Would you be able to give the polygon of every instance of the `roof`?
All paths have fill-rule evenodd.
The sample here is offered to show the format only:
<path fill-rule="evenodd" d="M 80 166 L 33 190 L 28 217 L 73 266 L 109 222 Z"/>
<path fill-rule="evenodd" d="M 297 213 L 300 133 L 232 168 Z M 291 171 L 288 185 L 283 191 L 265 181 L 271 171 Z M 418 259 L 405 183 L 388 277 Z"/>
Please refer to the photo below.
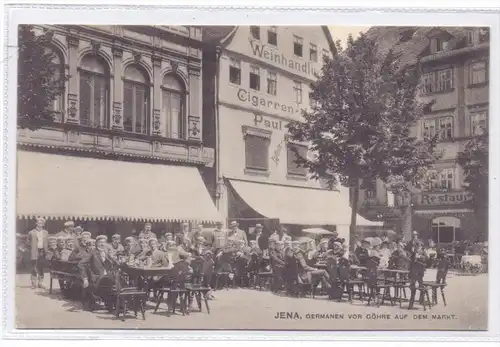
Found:
<path fill-rule="evenodd" d="M 224 44 L 227 39 L 236 31 L 237 26 L 202 26 L 202 40 L 207 43 L 214 43 L 218 42 Z M 332 52 L 336 52 L 335 44 L 332 37 L 328 26 L 321 26 L 329 44 L 329 47 Z"/>

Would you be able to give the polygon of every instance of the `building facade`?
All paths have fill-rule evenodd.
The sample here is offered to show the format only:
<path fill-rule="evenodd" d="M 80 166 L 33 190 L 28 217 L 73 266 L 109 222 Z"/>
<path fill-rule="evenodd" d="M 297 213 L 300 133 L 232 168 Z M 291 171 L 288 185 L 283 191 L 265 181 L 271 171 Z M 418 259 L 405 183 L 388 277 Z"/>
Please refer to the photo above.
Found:
<path fill-rule="evenodd" d="M 215 222 L 219 217 L 199 172 L 200 168 L 213 165 L 214 149 L 203 145 L 202 88 L 202 28 L 189 26 L 84 26 L 44 25 L 35 27 L 36 32 L 51 33 L 52 39 L 47 49 L 52 51 L 60 70 L 59 76 L 67 76 L 65 90 L 54 102 L 53 108 L 57 113 L 54 123 L 36 130 L 22 129 L 18 131 L 18 204 L 19 228 L 24 229 L 34 216 L 43 216 L 49 219 L 48 225 L 49 231 L 60 229 L 63 219 L 74 219 L 85 228 L 96 233 L 115 233 L 130 234 L 134 228 L 139 231 L 145 221 L 155 222 L 155 231 L 174 230 L 181 221 Z"/>
<path fill-rule="evenodd" d="M 487 237 L 487 230 L 481 230 L 478 220 L 469 203 L 470 195 L 464 188 L 464 176 L 462 168 L 456 163 L 457 154 L 463 150 L 467 142 L 474 136 L 482 133 L 488 124 L 488 104 L 489 98 L 488 77 L 489 55 L 489 35 L 487 30 L 482 28 L 406 28 L 394 45 L 395 49 L 419 59 L 422 69 L 422 90 L 420 96 L 425 105 L 423 118 L 414 126 L 413 133 L 418 139 L 426 141 L 436 136 L 440 139 L 436 149 L 444 154 L 429 172 L 426 181 L 411 195 L 411 204 L 413 213 L 412 226 L 425 240 L 430 239 L 440 243 L 449 243 L 462 240 L 481 241 Z M 400 199 L 389 194 L 382 182 L 368 182 L 360 193 L 360 206 L 362 215 L 382 219 L 392 228 L 399 229 L 401 220 Z M 411 46 L 413 50 L 405 53 L 407 47 Z M 407 33 L 405 41 L 403 33 Z M 402 59 L 412 59 L 410 56 Z"/>
<path fill-rule="evenodd" d="M 285 224 L 291 233 L 297 234 L 307 226 L 321 226 L 337 230 L 345 235 L 348 229 L 350 213 L 348 192 L 326 191 L 317 180 L 311 180 L 306 170 L 297 166 L 294 148 L 302 155 L 308 155 L 308 144 L 289 141 L 287 125 L 290 121 L 302 120 L 302 111 L 308 109 L 310 85 L 321 72 L 324 56 L 330 56 L 334 48 L 328 27 L 275 27 L 241 26 L 237 27 L 204 27 L 204 40 L 207 46 L 204 50 L 203 68 L 205 91 L 215 91 L 204 97 L 204 120 L 207 125 L 205 137 L 216 150 L 216 164 L 213 169 L 205 168 L 206 181 L 220 212 L 228 220 L 238 220 L 243 229 L 250 230 L 257 223 L 262 223 L 268 229 L 275 229 L 278 223 Z M 364 219 L 360 223 L 372 224 Z"/>

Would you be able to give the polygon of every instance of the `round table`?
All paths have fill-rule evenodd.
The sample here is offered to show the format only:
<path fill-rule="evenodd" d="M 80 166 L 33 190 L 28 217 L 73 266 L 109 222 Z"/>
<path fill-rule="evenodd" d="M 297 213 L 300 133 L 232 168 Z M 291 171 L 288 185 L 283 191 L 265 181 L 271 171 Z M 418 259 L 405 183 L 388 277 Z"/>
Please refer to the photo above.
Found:
<path fill-rule="evenodd" d="M 464 265 L 468 263 L 472 265 L 478 265 L 482 264 L 482 260 L 480 255 L 463 255 L 461 259 L 461 264 Z"/>

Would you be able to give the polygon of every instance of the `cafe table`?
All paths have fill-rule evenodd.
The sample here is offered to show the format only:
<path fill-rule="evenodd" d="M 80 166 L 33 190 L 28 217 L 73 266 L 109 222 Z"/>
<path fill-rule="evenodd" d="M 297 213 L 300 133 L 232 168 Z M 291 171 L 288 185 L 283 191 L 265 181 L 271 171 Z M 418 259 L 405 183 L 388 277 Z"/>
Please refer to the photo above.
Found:
<path fill-rule="evenodd" d="M 155 278 L 160 278 L 163 276 L 167 275 L 171 272 L 171 268 L 163 267 L 143 267 L 125 264 L 121 268 L 122 272 L 128 275 L 130 282 L 136 285 L 140 289 L 149 289 L 149 280 Z"/>

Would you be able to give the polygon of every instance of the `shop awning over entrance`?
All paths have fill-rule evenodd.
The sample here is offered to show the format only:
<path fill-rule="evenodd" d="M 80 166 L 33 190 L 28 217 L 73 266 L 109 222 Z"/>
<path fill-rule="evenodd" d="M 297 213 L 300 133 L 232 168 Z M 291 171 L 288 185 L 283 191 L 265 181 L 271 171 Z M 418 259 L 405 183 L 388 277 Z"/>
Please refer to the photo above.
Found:
<path fill-rule="evenodd" d="M 279 218 L 280 222 L 286 224 L 313 225 L 350 225 L 351 209 L 349 205 L 349 195 L 345 190 L 340 192 L 316 189 L 265 184 L 244 181 L 230 180 L 230 183 L 238 195 L 253 209 L 260 214 L 268 218 Z M 370 221 L 358 215 L 357 218 L 357 225 L 368 226 L 382 226 L 383 223 Z"/>
<path fill-rule="evenodd" d="M 18 151 L 17 212 L 19 217 L 42 216 L 48 218 L 78 218 L 87 220 L 186 221 L 212 222 L 222 220 L 204 184 L 197 168 L 193 167 L 124 162 L 100 159 L 96 159 L 30 152 Z"/>

